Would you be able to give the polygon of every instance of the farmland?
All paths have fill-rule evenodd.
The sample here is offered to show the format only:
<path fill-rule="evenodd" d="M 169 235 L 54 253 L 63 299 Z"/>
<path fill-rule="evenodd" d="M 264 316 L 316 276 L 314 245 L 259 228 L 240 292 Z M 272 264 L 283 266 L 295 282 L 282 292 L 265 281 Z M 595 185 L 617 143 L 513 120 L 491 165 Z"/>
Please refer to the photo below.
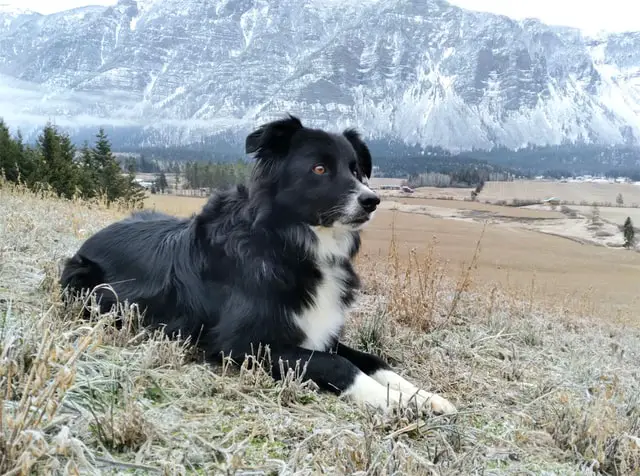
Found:
<path fill-rule="evenodd" d="M 578 182 L 542 181 L 524 181 L 500 182 L 487 182 L 479 198 L 483 201 L 497 202 L 504 201 L 510 202 L 514 199 L 523 200 L 543 200 L 554 196 L 561 201 L 577 205 L 582 204 L 589 205 L 595 203 L 615 205 L 618 194 L 623 195 L 624 203 L 634 206 L 640 206 L 640 185 L 620 183 Z"/>
<path fill-rule="evenodd" d="M 514 294 L 523 293 L 531 299 L 569 308 L 575 305 L 590 310 L 603 310 L 612 315 L 627 315 L 640 308 L 640 296 L 637 291 L 637 283 L 640 278 L 640 254 L 621 250 L 622 236 L 617 227 L 605 223 L 596 230 L 589 230 L 591 207 L 585 207 L 583 215 L 571 218 L 546 206 L 530 207 L 500 206 L 481 202 L 424 198 L 422 193 L 407 195 L 384 191 L 380 209 L 363 234 L 363 254 L 378 258 L 386 256 L 390 246 L 393 226 L 395 238 L 403 251 L 413 248 L 422 256 L 433 251 L 446 263 L 451 272 L 456 272 L 470 262 L 477 241 L 483 232 L 480 256 L 475 264 L 480 282 L 490 287 L 496 285 L 509 288 Z M 204 203 L 204 198 L 155 195 L 148 198 L 147 207 L 183 216 L 197 212 Z M 571 184 L 576 195 L 604 199 L 607 195 L 588 196 L 593 184 Z M 519 197 L 500 195 L 501 201 Z M 600 214 L 605 217 L 608 209 L 603 207 Z M 535 188 L 525 183 L 522 187 L 527 190 Z M 402 253 L 402 259 L 408 259 L 408 253 Z M 615 187 L 608 195 L 616 196 Z M 489 183 L 484 187 L 490 189 L 494 186 Z M 484 190 L 479 198 L 485 199 Z M 611 212 L 624 209 L 611 208 Z M 521 190 L 515 185 L 512 190 Z"/>

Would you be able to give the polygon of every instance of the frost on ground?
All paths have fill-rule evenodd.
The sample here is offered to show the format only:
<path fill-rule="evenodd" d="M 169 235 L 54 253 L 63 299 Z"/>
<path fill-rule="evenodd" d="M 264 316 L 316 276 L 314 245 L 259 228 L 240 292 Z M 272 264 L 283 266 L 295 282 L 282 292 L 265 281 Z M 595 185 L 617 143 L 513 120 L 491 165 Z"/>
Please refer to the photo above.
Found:
<path fill-rule="evenodd" d="M 72 253 L 86 236 L 118 217 L 117 213 L 72 202 L 40 198 L 5 185 L 0 190 L 0 394 L 0 474 L 260 474 L 631 474 L 640 471 L 640 331 L 593 318 L 567 316 L 566 310 L 542 309 L 534 303 L 520 301 L 496 288 L 482 289 L 473 283 L 472 265 L 458 276 L 447 275 L 434 253 L 421 262 L 409 255 L 412 273 L 407 273 L 393 248 L 388 262 L 378 269 L 365 259 L 358 262 L 366 285 L 357 310 L 352 314 L 346 339 L 359 348 L 380 353 L 408 378 L 452 400 L 461 412 L 456 416 L 415 420 L 409 412 L 386 418 L 329 395 L 319 394 L 313 384 L 296 374 L 283 383 L 275 383 L 260 368 L 233 370 L 226 365 L 204 366 L 188 345 L 141 331 L 134 308 L 122 330 L 112 328 L 110 315 L 94 316 L 90 323 L 78 320 L 80 305 L 63 307 L 55 284 L 57 259 Z"/>

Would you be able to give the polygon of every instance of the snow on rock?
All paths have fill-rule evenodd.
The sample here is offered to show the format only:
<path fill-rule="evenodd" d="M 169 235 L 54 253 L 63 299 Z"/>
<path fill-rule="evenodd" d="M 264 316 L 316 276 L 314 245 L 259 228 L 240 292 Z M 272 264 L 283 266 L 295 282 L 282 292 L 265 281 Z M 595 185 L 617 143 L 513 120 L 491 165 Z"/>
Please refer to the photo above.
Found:
<path fill-rule="evenodd" d="M 39 127 L 49 118 L 61 123 L 116 123 L 139 124 L 139 142 L 166 141 L 174 143 L 197 141 L 204 135 L 229 132 L 240 133 L 262 121 L 289 113 L 298 114 L 313 125 L 334 128 L 355 124 L 368 135 L 391 136 L 412 144 L 437 145 L 452 149 L 486 148 L 497 144 L 515 148 L 530 144 L 559 144 L 568 140 L 615 144 L 640 142 L 640 33 L 613 34 L 587 38 L 574 29 L 548 26 L 536 20 L 514 21 L 506 17 L 461 9 L 441 0 L 369 0 L 365 2 L 325 0 L 120 0 L 116 6 L 82 8 L 45 16 L 28 12 L 0 11 L 0 74 L 29 86 L 28 99 L 18 104 L 1 100 L 25 93 L 7 93 L 8 84 L 0 84 L 0 109 L 6 121 Z"/>

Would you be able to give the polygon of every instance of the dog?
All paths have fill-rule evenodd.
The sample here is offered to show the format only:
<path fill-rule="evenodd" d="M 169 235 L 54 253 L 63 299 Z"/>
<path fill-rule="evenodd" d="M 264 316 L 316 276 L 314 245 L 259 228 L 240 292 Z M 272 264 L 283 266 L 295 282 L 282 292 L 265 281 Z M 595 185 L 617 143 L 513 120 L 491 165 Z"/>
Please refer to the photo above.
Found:
<path fill-rule="evenodd" d="M 200 212 L 185 220 L 153 211 L 140 211 L 93 234 L 65 264 L 59 281 L 63 289 L 80 292 L 108 282 L 119 300 L 137 304 L 150 328 L 162 326 L 168 335 L 193 336 L 208 362 L 225 355 L 248 355 L 260 346 L 269 346 L 273 379 L 282 379 L 280 361 L 294 369 L 296 361 L 306 366 L 306 375 L 321 389 L 386 412 L 409 405 L 437 414 L 456 413 L 454 405 L 440 396 L 420 389 L 398 374 L 381 358 L 352 348 L 340 342 L 346 312 L 353 303 L 361 282 L 351 262 L 361 246 L 360 230 L 372 218 L 381 199 L 367 186 L 372 170 L 372 155 L 357 129 L 349 128 L 338 134 L 304 126 L 298 117 L 289 115 L 260 126 L 245 138 L 246 154 L 254 154 L 255 164 L 249 182 L 212 194 Z M 102 286 L 95 290 L 102 313 L 110 310 L 117 301 L 113 293 Z"/>

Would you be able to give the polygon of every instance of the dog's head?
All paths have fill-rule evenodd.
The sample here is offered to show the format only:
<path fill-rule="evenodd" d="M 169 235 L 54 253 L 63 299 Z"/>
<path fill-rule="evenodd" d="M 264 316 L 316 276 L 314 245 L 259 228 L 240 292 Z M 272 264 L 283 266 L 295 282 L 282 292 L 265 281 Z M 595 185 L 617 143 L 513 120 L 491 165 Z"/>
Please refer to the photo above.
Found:
<path fill-rule="evenodd" d="M 261 188 L 266 187 L 278 208 L 290 214 L 293 219 L 302 221 L 310 225 L 330 227 L 336 225 L 356 230 L 370 220 L 380 201 L 378 197 L 367 185 L 372 169 L 371 153 L 356 130 L 350 128 L 340 134 L 304 127 L 297 117 L 290 117 L 265 124 L 246 136 L 246 153 L 254 154 L 257 160 L 254 177 Z"/>

